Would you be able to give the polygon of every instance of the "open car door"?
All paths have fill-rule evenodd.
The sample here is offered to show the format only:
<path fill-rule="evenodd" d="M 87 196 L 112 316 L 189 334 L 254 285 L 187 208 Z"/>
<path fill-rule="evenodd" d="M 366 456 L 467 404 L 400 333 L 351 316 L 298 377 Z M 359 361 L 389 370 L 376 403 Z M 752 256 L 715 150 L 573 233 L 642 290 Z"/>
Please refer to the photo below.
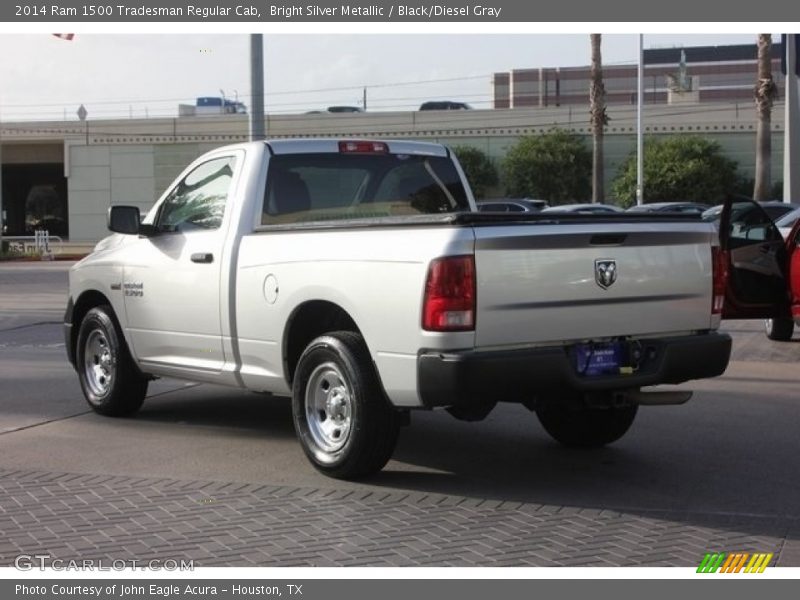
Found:
<path fill-rule="evenodd" d="M 787 249 L 788 273 L 791 308 L 791 316 L 795 322 L 800 323 L 800 221 L 798 221 L 793 228 L 787 237 Z"/>
<path fill-rule="evenodd" d="M 720 247 L 727 261 L 728 275 L 725 299 L 722 314 L 723 319 L 742 319 L 751 318 L 784 319 L 790 315 L 790 295 L 787 283 L 788 267 L 787 263 L 788 255 L 785 241 L 777 227 L 757 202 L 738 198 L 728 198 L 725 202 L 720 221 Z"/>

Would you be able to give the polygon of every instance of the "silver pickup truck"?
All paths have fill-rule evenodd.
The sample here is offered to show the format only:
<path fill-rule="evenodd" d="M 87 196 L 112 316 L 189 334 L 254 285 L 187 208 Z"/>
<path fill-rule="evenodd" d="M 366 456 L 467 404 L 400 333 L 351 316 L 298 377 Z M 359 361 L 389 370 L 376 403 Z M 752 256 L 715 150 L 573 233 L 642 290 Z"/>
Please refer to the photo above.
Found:
<path fill-rule="evenodd" d="M 332 477 L 353 478 L 378 472 L 391 457 L 400 428 L 413 409 L 447 408 L 457 419 L 480 420 L 500 401 L 524 403 L 554 438 L 568 445 L 597 446 L 618 440 L 629 428 L 640 404 L 682 404 L 691 394 L 645 388 L 720 375 L 729 362 L 731 339 L 717 331 L 724 294 L 724 270 L 713 226 L 677 216 L 535 214 L 523 216 L 479 212 L 458 162 L 445 146 L 405 141 L 278 140 L 222 147 L 194 161 L 141 220 L 136 207 L 114 206 L 109 211 L 110 236 L 72 268 L 65 324 L 66 347 L 90 406 L 101 415 L 132 415 L 143 404 L 149 380 L 162 376 L 225 385 L 292 398 L 295 429 L 305 452 L 315 468 Z"/>

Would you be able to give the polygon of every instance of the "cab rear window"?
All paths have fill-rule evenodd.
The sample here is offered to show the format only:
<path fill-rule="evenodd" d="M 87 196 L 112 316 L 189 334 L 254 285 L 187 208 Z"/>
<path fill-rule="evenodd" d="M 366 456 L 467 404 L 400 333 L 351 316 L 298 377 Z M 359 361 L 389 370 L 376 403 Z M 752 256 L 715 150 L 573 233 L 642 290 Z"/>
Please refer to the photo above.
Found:
<path fill-rule="evenodd" d="M 263 225 L 455 212 L 469 210 L 466 192 L 452 161 L 446 157 L 394 154 L 381 154 L 377 155 L 321 153 L 273 156 L 270 160 L 261 221 Z"/>

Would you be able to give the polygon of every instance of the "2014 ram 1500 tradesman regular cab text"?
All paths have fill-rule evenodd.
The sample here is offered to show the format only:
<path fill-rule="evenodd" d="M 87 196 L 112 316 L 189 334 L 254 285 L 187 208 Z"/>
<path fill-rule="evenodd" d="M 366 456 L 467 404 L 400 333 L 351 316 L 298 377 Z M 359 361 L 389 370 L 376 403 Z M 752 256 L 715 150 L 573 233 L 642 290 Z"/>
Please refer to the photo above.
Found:
<path fill-rule="evenodd" d="M 446 408 L 459 419 L 480 420 L 500 401 L 518 402 L 535 411 L 547 432 L 568 445 L 595 446 L 615 441 L 628 430 L 640 404 L 684 403 L 690 394 L 642 388 L 720 375 L 728 365 L 731 339 L 717 331 L 724 292 L 724 270 L 713 226 L 678 216 L 637 215 L 499 214 L 479 213 L 457 159 L 442 145 L 402 141 L 279 140 L 222 147 L 194 161 L 141 220 L 136 207 L 112 206 L 108 226 L 115 232 L 72 268 L 65 331 L 68 352 L 90 406 L 99 413 L 118 416 L 134 413 L 143 403 L 149 380 L 163 376 L 226 385 L 291 397 L 297 436 L 314 467 L 333 477 L 352 478 L 380 471 L 392 454 L 400 426 L 412 409 Z"/>

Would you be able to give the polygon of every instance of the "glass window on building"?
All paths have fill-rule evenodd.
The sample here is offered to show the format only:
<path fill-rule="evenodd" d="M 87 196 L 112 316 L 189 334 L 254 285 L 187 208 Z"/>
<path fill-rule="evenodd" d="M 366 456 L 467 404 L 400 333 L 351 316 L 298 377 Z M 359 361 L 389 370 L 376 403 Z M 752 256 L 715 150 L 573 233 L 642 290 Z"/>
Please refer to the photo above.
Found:
<path fill-rule="evenodd" d="M 2 178 L 3 212 L 5 213 L 4 234 L 8 236 L 33 236 L 36 230 L 42 229 L 66 239 L 69 235 L 66 179 L 63 174 L 63 164 L 7 164 L 2 166 Z"/>

